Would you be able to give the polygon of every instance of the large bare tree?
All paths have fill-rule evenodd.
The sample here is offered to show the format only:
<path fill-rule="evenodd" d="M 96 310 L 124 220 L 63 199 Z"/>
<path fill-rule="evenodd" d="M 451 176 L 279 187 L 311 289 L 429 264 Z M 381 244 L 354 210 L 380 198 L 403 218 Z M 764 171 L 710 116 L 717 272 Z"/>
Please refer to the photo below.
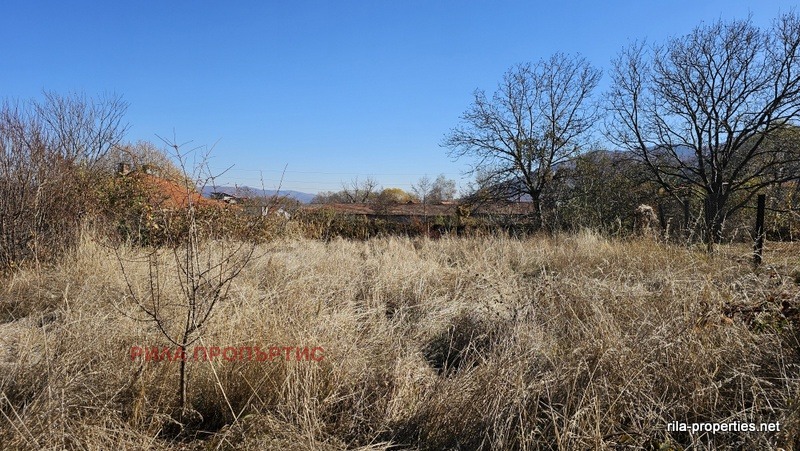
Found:
<path fill-rule="evenodd" d="M 776 132 L 796 121 L 800 112 L 800 21 L 795 13 L 780 16 L 769 29 L 759 29 L 749 20 L 721 21 L 698 27 L 687 35 L 671 39 L 662 45 L 649 46 L 639 43 L 627 47 L 613 62 L 613 83 L 608 97 L 611 114 L 607 130 L 609 139 L 634 153 L 649 169 L 654 179 L 668 192 L 683 202 L 687 191 L 704 200 L 704 222 L 709 244 L 720 241 L 725 217 L 743 207 L 763 187 L 798 176 L 787 169 L 795 165 L 800 155 L 796 149 L 767 145 Z"/>
<path fill-rule="evenodd" d="M 592 127 L 597 117 L 597 107 L 591 96 L 602 74 L 581 56 L 570 56 L 558 53 L 535 64 L 520 64 L 507 71 L 491 99 L 481 90 L 475 90 L 473 103 L 461 118 L 461 123 L 446 136 L 442 146 L 449 148 L 449 155 L 454 158 L 471 157 L 476 160 L 470 172 L 480 177 L 479 183 L 492 198 L 509 198 L 527 194 L 533 201 L 535 220 L 542 223 L 542 193 L 553 176 L 555 166 L 574 157 L 584 149 Z"/>

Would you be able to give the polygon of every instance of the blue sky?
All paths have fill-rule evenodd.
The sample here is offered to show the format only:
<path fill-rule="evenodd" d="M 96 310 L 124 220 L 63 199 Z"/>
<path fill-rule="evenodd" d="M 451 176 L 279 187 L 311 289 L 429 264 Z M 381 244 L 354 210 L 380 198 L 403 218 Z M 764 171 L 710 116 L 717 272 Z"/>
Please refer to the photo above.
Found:
<path fill-rule="evenodd" d="M 469 104 L 476 87 L 492 92 L 505 71 L 514 64 L 545 58 L 555 52 L 580 53 L 602 70 L 628 41 L 645 38 L 652 43 L 686 33 L 702 22 L 751 16 L 755 24 L 766 27 L 774 17 L 794 6 L 790 1 L 562 1 L 548 2 L 470 1 L 204 1 L 56 2 L 5 0 L 0 9 L 0 95 L 12 99 L 39 98 L 43 89 L 64 93 L 79 92 L 92 96 L 107 92 L 121 94 L 128 103 L 129 140 L 158 140 L 157 135 L 214 147 L 211 166 L 218 170 L 234 165 L 219 182 L 260 186 L 262 174 L 266 188 L 274 188 L 285 166 L 283 188 L 311 192 L 339 189 L 342 181 L 372 176 L 384 186 L 407 188 L 421 176 L 443 173 L 465 185 L 467 161 L 452 162 L 439 144 Z"/>

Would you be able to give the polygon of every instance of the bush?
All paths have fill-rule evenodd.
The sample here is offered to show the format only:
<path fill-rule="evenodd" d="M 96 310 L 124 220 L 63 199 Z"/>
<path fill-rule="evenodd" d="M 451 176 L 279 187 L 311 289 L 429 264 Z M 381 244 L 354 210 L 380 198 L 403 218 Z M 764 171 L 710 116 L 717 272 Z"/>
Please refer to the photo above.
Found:
<path fill-rule="evenodd" d="M 0 107 L 0 270 L 31 262 L 52 262 L 77 243 L 82 223 L 94 213 L 99 174 L 94 165 L 99 158 L 121 139 L 125 128 L 119 123 L 126 107 L 118 98 L 87 99 L 81 96 L 62 97 L 47 93 L 45 100 L 40 102 L 33 101 L 21 104 L 6 102 Z"/>

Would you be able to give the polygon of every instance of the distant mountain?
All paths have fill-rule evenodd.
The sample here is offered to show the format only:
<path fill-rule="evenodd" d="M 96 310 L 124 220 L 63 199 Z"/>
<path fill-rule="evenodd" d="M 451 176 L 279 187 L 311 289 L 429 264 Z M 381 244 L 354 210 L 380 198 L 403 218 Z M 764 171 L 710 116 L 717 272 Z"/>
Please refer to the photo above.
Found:
<path fill-rule="evenodd" d="M 305 204 L 309 203 L 317 195 L 291 190 L 267 190 L 243 186 L 236 187 L 226 186 L 219 186 L 215 187 L 207 186 L 202 189 L 203 196 L 208 197 L 214 192 L 218 192 L 233 195 L 246 196 L 248 195 L 260 197 L 269 197 L 277 195 L 284 196 L 298 201 Z"/>

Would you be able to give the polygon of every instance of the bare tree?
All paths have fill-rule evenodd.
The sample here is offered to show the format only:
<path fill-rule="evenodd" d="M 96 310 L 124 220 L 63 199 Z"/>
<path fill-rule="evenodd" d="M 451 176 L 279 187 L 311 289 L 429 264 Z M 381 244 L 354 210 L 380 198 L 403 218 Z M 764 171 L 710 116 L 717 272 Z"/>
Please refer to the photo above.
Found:
<path fill-rule="evenodd" d="M 226 300 L 233 281 L 253 258 L 257 245 L 255 240 L 208 239 L 209 232 L 201 227 L 201 206 L 197 202 L 196 190 L 210 183 L 216 177 L 209 172 L 207 163 L 209 158 L 208 152 L 198 156 L 194 164 L 189 164 L 190 152 L 185 152 L 173 141 L 164 141 L 173 151 L 173 157 L 182 172 L 187 203 L 174 212 L 175 218 L 182 226 L 180 232 L 164 246 L 157 247 L 147 254 L 147 260 L 149 272 L 141 288 L 141 282 L 132 279 L 130 270 L 118 247 L 114 249 L 120 269 L 125 279 L 129 296 L 137 306 L 145 320 L 150 321 L 167 341 L 177 348 L 174 359 L 179 361 L 178 395 L 178 422 L 188 421 L 196 417 L 188 397 L 189 378 L 187 364 L 189 347 L 201 339 L 204 328 L 212 318 L 216 306 Z M 257 229 L 263 219 L 256 216 L 242 219 L 247 222 L 246 227 Z M 171 277 L 180 288 L 178 294 L 169 292 L 165 287 Z"/>
<path fill-rule="evenodd" d="M 427 212 L 427 206 L 430 202 L 430 195 L 433 187 L 433 183 L 427 175 L 423 175 L 415 184 L 412 184 L 412 191 L 419 199 L 423 206 L 423 215 L 426 232 L 426 234 L 430 234 L 430 229 Z"/>
<path fill-rule="evenodd" d="M 455 197 L 456 191 L 456 185 L 454 180 L 446 178 L 444 174 L 441 174 L 434 180 L 429 197 L 431 202 L 439 202 L 450 201 Z"/>
<path fill-rule="evenodd" d="M 52 149 L 69 162 L 91 167 L 121 141 L 128 127 L 122 121 L 128 105 L 118 95 L 104 95 L 97 98 L 89 98 L 81 94 L 73 94 L 66 96 L 59 95 L 53 92 L 45 92 L 45 101 L 33 103 L 36 115 L 40 120 Z"/>
<path fill-rule="evenodd" d="M 88 101 L 83 95 L 60 96 L 47 92 L 43 101 L 17 102 L 5 101 L 0 107 L 0 267 L 11 266 L 27 260 L 40 261 L 54 258 L 77 241 L 80 223 L 95 206 L 96 184 L 92 183 L 97 173 L 91 169 L 100 156 L 119 143 L 126 130 L 121 121 L 127 106 L 117 96 Z"/>
<path fill-rule="evenodd" d="M 424 204 L 439 203 L 445 201 L 451 200 L 455 197 L 456 191 L 455 181 L 447 178 L 444 174 L 440 174 L 435 180 L 432 180 L 426 175 L 420 178 L 416 183 L 412 184 L 412 191 L 419 199 Z"/>
<path fill-rule="evenodd" d="M 449 155 L 454 158 L 473 157 L 478 159 L 470 172 L 481 176 L 480 184 L 489 190 L 491 196 L 507 198 L 526 194 L 533 201 L 535 220 L 540 224 L 542 220 L 541 194 L 552 177 L 555 166 L 574 157 L 582 151 L 591 129 L 598 116 L 598 109 L 591 96 L 602 74 L 582 57 L 556 54 L 549 59 L 533 64 L 521 64 L 509 70 L 491 99 L 481 90 L 475 91 L 473 104 L 462 116 L 462 124 L 446 136 L 442 146 L 449 148 Z"/>
<path fill-rule="evenodd" d="M 319 204 L 344 203 L 368 203 L 376 200 L 380 192 L 379 183 L 371 177 L 361 181 L 356 177 L 348 183 L 342 182 L 342 190 L 335 192 L 327 191 L 318 193 L 311 202 Z"/>
<path fill-rule="evenodd" d="M 348 203 L 367 203 L 377 196 L 379 189 L 379 183 L 370 176 L 361 182 L 357 177 L 348 184 L 343 183 L 341 193 Z"/>
<path fill-rule="evenodd" d="M 423 205 L 427 205 L 430 201 L 429 197 L 433 186 L 433 183 L 427 175 L 423 175 L 416 183 L 412 184 L 412 191 L 417 197 Z"/>
<path fill-rule="evenodd" d="M 800 112 L 800 21 L 795 13 L 779 17 L 770 29 L 758 29 L 748 19 L 700 26 L 687 35 L 668 40 L 664 45 L 648 46 L 638 43 L 625 48 L 613 63 L 613 86 L 608 96 L 612 118 L 606 129 L 609 139 L 634 153 L 649 169 L 655 181 L 682 203 L 687 190 L 704 200 L 704 220 L 709 246 L 720 240 L 725 217 L 748 203 L 761 188 L 796 176 L 786 169 L 798 162 L 798 150 L 765 145 L 775 133 L 797 119 Z"/>

